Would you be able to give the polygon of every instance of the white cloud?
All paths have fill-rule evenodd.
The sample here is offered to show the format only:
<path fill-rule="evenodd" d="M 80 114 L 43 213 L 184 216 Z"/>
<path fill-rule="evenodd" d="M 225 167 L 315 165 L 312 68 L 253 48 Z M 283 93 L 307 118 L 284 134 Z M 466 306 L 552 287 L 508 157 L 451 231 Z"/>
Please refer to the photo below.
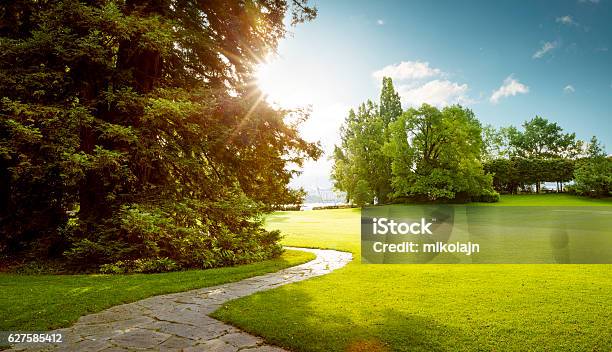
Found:
<path fill-rule="evenodd" d="M 571 16 L 567 15 L 565 16 L 564 16 L 556 18 L 556 22 L 564 25 L 573 26 L 578 26 L 578 24 Z"/>
<path fill-rule="evenodd" d="M 596 4 L 600 2 L 600 0 L 580 0 L 577 2 L 582 3 L 589 3 Z"/>
<path fill-rule="evenodd" d="M 439 107 L 455 104 L 464 104 L 472 102 L 467 95 L 469 89 L 467 84 L 460 84 L 446 80 L 439 80 L 435 79 L 422 85 L 415 86 L 407 85 L 402 85 L 398 86 L 398 92 L 404 103 L 409 106 L 419 106 L 425 103 Z"/>
<path fill-rule="evenodd" d="M 542 58 L 545 54 L 558 47 L 558 43 L 556 41 L 554 42 L 545 42 L 541 48 L 533 54 L 532 58 L 537 59 L 538 59 Z"/>
<path fill-rule="evenodd" d="M 404 106 L 417 107 L 425 103 L 438 107 L 442 107 L 454 104 L 469 104 L 475 102 L 468 97 L 469 88 L 468 84 L 462 84 L 448 80 L 448 74 L 438 68 L 432 67 L 429 62 L 421 61 L 403 61 L 399 63 L 386 66 L 372 73 L 372 76 L 377 80 L 379 84 L 382 77 L 391 77 L 394 81 L 398 93 Z"/>
<path fill-rule="evenodd" d="M 381 25 L 381 26 L 385 24 L 385 23 L 383 19 L 379 19 L 376 21 L 377 25 Z"/>
<path fill-rule="evenodd" d="M 395 65 L 389 65 L 372 73 L 373 77 L 379 80 L 383 77 L 390 77 L 395 80 L 408 80 L 421 79 L 431 77 L 440 76 L 444 73 L 439 69 L 430 67 L 429 62 L 413 61 L 403 61 Z"/>
<path fill-rule="evenodd" d="M 529 92 L 529 87 L 521 83 L 510 74 L 503 82 L 502 86 L 493 92 L 490 98 L 490 103 L 497 104 L 501 98 L 510 96 L 514 96 L 518 94 L 525 94 Z"/>
<path fill-rule="evenodd" d="M 563 90 L 566 93 L 573 93 L 575 92 L 575 88 L 571 85 L 568 85 L 564 87 Z"/>

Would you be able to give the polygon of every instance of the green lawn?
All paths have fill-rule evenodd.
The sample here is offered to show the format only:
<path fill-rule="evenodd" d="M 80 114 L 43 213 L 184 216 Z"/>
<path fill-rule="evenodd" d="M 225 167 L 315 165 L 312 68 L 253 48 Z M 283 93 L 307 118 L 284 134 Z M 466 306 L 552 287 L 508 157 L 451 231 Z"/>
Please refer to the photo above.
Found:
<path fill-rule="evenodd" d="M 530 350 L 553 351 L 611 351 L 612 345 L 612 265 L 557 265 L 553 264 L 531 265 L 447 265 L 425 264 L 399 265 L 359 265 L 359 209 L 342 209 L 335 210 L 275 213 L 268 218 L 267 227 L 282 230 L 286 235 L 284 242 L 290 245 L 334 248 L 353 252 L 357 259 L 346 267 L 327 275 L 232 301 L 215 313 L 216 317 L 264 337 L 270 342 L 298 351 L 475 351 L 521 351 Z M 568 205 L 612 205 L 611 200 L 592 200 L 564 195 L 504 196 L 498 206 Z"/>
<path fill-rule="evenodd" d="M 158 274 L 106 275 L 26 275 L 0 274 L 0 331 L 5 330 L 47 330 L 67 326 L 74 322 L 82 315 L 100 311 L 113 306 L 146 298 L 151 296 L 217 285 L 280 270 L 287 267 L 297 265 L 315 259 L 313 254 L 300 251 L 286 251 L 280 258 L 247 265 L 205 270 L 195 270 Z"/>
<path fill-rule="evenodd" d="M 585 197 L 581 197 L 565 194 L 558 194 L 553 193 L 547 194 L 503 195 L 501 197 L 500 202 L 494 203 L 473 203 L 470 205 L 489 206 L 612 206 L 612 198 L 596 199 Z"/>

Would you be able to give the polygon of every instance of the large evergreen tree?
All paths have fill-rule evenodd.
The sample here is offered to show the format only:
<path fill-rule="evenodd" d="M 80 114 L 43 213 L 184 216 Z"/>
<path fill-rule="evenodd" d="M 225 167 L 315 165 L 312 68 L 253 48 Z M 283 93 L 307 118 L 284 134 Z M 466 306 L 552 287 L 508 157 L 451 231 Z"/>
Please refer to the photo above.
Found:
<path fill-rule="evenodd" d="M 398 93 L 395 91 L 391 77 L 383 77 L 379 111 L 381 117 L 385 126 L 387 126 L 391 123 L 397 120 L 403 111 L 401 105 L 401 101 Z"/>
<path fill-rule="evenodd" d="M 400 98 L 393 86 L 391 78 L 383 77 L 381 95 L 379 105 L 369 101 L 359 106 L 357 112 L 351 110 L 341 129 L 341 146 L 336 146 L 334 152 L 334 165 L 332 175 L 336 188 L 346 192 L 348 200 L 359 205 L 373 203 L 375 199 L 380 203 L 388 202 L 392 191 L 391 182 L 391 160 L 383 151 L 383 145 L 389 141 L 390 133 L 389 127 L 402 113 Z"/>
<path fill-rule="evenodd" d="M 395 90 L 391 78 L 383 77 L 379 109 L 379 113 L 382 120 L 382 127 L 384 130 L 384 140 L 383 145 L 389 141 L 391 137 L 390 125 L 396 121 L 400 117 L 403 112 L 399 95 Z M 393 190 L 391 184 L 392 174 L 391 165 L 392 159 L 382 151 L 378 159 L 378 164 L 375 170 L 379 179 L 379 192 L 378 199 L 382 202 L 389 202 Z"/>
<path fill-rule="evenodd" d="M 291 11 L 293 24 L 314 18 L 316 10 L 307 6 L 306 0 L 220 0 L 114 0 L 98 1 L 68 0 L 50 1 L 18 0 L 0 3 L 0 225 L 0 251 L 11 252 L 39 249 L 37 253 L 65 255 L 79 263 L 100 264 L 122 260 L 170 258 L 185 267 L 200 267 L 236 263 L 278 254 L 277 234 L 264 232 L 256 218 L 262 210 L 276 204 L 296 202 L 299 194 L 286 188 L 293 172 L 287 167 L 319 155 L 318 147 L 299 138 L 296 125 L 284 122 L 287 112 L 270 108 L 252 82 L 253 66 L 273 49 L 287 32 L 282 19 Z"/>

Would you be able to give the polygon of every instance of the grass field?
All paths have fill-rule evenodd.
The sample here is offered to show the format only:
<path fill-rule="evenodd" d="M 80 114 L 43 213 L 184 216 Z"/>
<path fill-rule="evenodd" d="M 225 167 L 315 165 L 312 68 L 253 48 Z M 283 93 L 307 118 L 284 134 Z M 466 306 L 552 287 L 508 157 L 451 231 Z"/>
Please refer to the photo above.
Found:
<path fill-rule="evenodd" d="M 289 245 L 334 248 L 353 252 L 357 259 L 346 267 L 325 276 L 232 301 L 215 313 L 216 317 L 264 337 L 270 342 L 298 351 L 558 351 L 611 351 L 612 344 L 612 265 L 539 264 L 535 265 L 500 264 L 480 265 L 447 265 L 425 264 L 399 265 L 359 265 L 360 225 L 358 209 L 334 210 L 275 213 L 268 218 L 267 226 L 286 233 L 285 243 Z M 563 195 L 505 196 L 496 206 L 540 206 L 550 205 L 581 206 L 612 205 L 611 200 L 593 200 Z"/>
<path fill-rule="evenodd" d="M 567 206 L 517 206 L 521 203 L 515 201 L 515 206 L 431 205 L 391 205 L 362 208 L 361 217 L 362 226 L 361 231 L 363 240 L 361 258 L 361 263 L 381 263 L 394 264 L 417 263 L 465 263 L 504 264 L 609 263 L 612 252 L 612 206 L 603 207 Z M 461 253 L 436 253 L 421 251 L 417 253 L 381 253 L 374 250 L 382 241 L 388 244 L 416 243 L 422 250 L 425 245 L 468 243 L 476 243 L 479 247 L 479 251 L 468 255 Z M 373 234 L 372 220 L 383 218 L 409 223 L 428 218 L 428 229 L 434 232 L 428 235 L 381 235 Z"/>
<path fill-rule="evenodd" d="M 82 315 L 100 311 L 113 306 L 146 298 L 151 296 L 182 291 L 237 281 L 250 277 L 277 271 L 283 268 L 300 264 L 314 259 L 314 254 L 298 251 L 286 251 L 280 258 L 247 265 L 205 270 L 195 270 L 158 274 L 106 275 L 26 275 L 0 274 L 0 331 L 5 330 L 44 331 L 69 325 L 74 322 Z"/>

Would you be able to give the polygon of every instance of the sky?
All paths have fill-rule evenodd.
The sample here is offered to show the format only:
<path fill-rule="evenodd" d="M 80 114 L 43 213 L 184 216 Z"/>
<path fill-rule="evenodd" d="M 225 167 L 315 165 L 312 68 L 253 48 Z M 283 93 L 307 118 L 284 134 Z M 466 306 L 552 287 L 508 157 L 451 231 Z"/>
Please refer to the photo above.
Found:
<path fill-rule="evenodd" d="M 269 57 L 258 69 L 259 84 L 269 101 L 287 108 L 310 107 L 311 117 L 301 128 L 302 135 L 309 141 L 320 141 L 326 154 L 319 161 L 306 163 L 302 174 L 291 181 L 292 186 L 308 188 L 331 188 L 330 173 L 332 162 L 329 158 L 334 145 L 339 143 L 339 129 L 350 109 L 369 99 L 378 101 L 382 77 L 391 76 L 404 108 L 418 106 L 425 102 L 439 107 L 459 103 L 472 109 L 483 125 L 490 124 L 496 127 L 512 125 L 517 126 L 537 115 L 558 123 L 567 132 L 575 132 L 579 139 L 588 140 L 595 134 L 610 153 L 612 146 L 612 0 L 521 1 L 314 1 L 310 1 L 319 9 L 316 20 L 290 28 L 291 34 L 280 43 L 277 54 Z"/>

